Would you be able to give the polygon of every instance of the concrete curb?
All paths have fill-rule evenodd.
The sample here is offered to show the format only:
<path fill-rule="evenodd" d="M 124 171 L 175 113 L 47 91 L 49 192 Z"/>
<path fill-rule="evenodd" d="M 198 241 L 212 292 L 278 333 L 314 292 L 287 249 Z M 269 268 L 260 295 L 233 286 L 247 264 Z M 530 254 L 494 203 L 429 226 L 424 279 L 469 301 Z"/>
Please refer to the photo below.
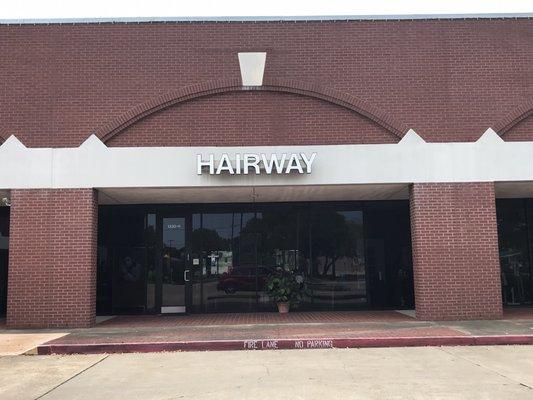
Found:
<path fill-rule="evenodd" d="M 147 342 L 117 343 L 102 343 L 44 344 L 37 347 L 37 355 L 66 354 L 136 353 L 184 351 L 213 351 L 236 350 L 264 350 L 301 349 L 343 348 L 402 347 L 451 346 L 522 345 L 533 345 L 533 335 L 507 335 L 505 336 L 446 336 L 424 337 L 394 337 L 336 338 L 283 339 L 218 340 L 206 341 Z"/>

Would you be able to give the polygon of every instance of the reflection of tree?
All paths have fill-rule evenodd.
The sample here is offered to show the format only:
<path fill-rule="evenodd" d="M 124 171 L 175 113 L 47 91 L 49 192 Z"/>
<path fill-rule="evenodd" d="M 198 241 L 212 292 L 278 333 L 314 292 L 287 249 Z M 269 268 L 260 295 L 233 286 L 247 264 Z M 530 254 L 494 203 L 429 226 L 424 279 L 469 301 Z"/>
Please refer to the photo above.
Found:
<path fill-rule="evenodd" d="M 301 221 L 299 221 L 299 211 L 291 210 L 277 210 L 273 212 L 265 212 L 258 214 L 257 218 L 250 219 L 247 223 L 242 232 L 243 234 L 248 233 L 253 234 L 258 242 L 257 244 L 258 258 L 263 265 L 268 267 L 279 266 L 287 268 L 297 268 L 299 264 L 296 259 L 299 254 L 298 237 L 298 230 L 299 224 L 301 230 Z M 281 259 L 277 259 L 277 255 L 281 255 Z"/>
<path fill-rule="evenodd" d="M 198 253 L 203 250 L 229 250 L 230 248 L 231 239 L 223 238 L 219 235 L 217 231 L 213 229 L 200 228 L 193 230 L 191 238 L 191 250 L 196 253 Z"/>
<path fill-rule="evenodd" d="M 315 209 L 309 214 L 307 210 L 281 209 L 259 213 L 253 218 L 248 219 L 243 227 L 235 227 L 234 238 L 222 238 L 215 229 L 200 228 L 193 231 L 191 241 L 192 252 L 197 252 L 209 250 L 230 250 L 233 243 L 235 260 L 240 259 L 239 255 L 241 251 L 247 255 L 250 251 L 251 242 L 256 242 L 259 263 L 266 266 L 277 266 L 276 254 L 280 252 L 286 254 L 291 251 L 297 259 L 296 267 L 301 270 L 310 258 L 309 249 L 309 235 L 311 230 L 313 265 L 312 275 L 327 276 L 330 272 L 335 278 L 335 264 L 344 258 L 354 259 L 358 257 L 358 247 L 361 243 L 363 233 L 362 220 L 353 220 L 334 209 Z M 239 220 L 238 213 L 235 220 Z M 321 271 L 317 271 L 321 265 Z"/>
<path fill-rule="evenodd" d="M 346 258 L 353 258 L 358 257 L 357 245 L 362 237 L 362 223 L 357 221 L 347 220 L 345 216 L 334 210 L 323 209 L 314 211 L 311 216 L 312 232 L 313 271 L 314 275 L 318 275 L 318 260 L 324 257 L 324 262 L 321 275 L 326 276 L 331 268 L 333 278 L 335 276 L 335 265 L 338 259 Z"/>
<path fill-rule="evenodd" d="M 263 213 L 261 218 L 254 218 L 248 221 L 242 232 L 246 232 L 259 234 L 261 238 L 261 249 L 292 249 L 296 248 L 297 220 L 298 217 L 296 212 L 275 212 L 273 213 Z"/>

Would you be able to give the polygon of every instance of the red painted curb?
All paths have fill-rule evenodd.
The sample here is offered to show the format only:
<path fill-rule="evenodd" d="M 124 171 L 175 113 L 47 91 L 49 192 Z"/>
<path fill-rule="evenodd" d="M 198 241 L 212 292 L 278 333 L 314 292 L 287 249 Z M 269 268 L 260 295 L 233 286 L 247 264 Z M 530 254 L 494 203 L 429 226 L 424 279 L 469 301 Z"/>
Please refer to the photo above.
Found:
<path fill-rule="evenodd" d="M 295 339 L 226 340 L 198 341 L 113 343 L 87 344 L 44 344 L 37 347 L 38 355 L 63 354 L 131 353 L 165 352 L 178 351 L 211 351 L 234 350 L 266 350 L 299 349 L 346 348 L 398 347 L 451 346 L 498 345 L 533 345 L 533 335 L 510 335 L 506 336 L 459 336 L 419 337 L 329 338 Z"/>

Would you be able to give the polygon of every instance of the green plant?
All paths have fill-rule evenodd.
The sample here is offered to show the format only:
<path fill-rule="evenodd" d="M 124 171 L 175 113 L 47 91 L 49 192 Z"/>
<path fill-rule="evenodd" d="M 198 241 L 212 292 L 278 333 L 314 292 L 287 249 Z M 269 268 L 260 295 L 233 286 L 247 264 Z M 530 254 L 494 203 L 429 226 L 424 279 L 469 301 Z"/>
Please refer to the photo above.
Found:
<path fill-rule="evenodd" d="M 276 273 L 271 275 L 268 279 L 265 286 L 266 291 L 270 298 L 271 298 L 277 303 L 286 303 L 297 304 L 301 299 L 305 293 L 305 289 L 303 279 L 300 275 L 297 276 L 291 272 L 279 270 Z"/>

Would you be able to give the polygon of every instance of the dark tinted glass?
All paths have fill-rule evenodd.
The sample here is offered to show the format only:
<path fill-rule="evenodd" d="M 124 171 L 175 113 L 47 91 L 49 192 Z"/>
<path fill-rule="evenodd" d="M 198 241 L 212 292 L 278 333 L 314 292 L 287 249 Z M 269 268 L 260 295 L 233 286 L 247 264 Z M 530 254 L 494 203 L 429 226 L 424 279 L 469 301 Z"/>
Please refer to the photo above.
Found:
<path fill-rule="evenodd" d="M 148 250 L 146 238 L 146 219 L 145 212 L 142 208 L 112 207 L 100 207 L 98 233 L 97 312 L 101 314 L 108 313 L 138 313 L 146 311 L 146 307 Z"/>
<path fill-rule="evenodd" d="M 101 207 L 99 224 L 98 307 L 116 312 L 156 311 L 161 286 L 179 286 L 179 290 L 170 291 L 185 300 L 188 312 L 230 312 L 274 310 L 275 306 L 265 292 L 265 283 L 275 269 L 280 268 L 293 272 L 304 280 L 307 291 L 298 308 L 331 310 L 350 309 L 372 306 L 377 308 L 414 306 L 413 294 L 408 202 L 379 202 L 243 204 L 220 205 Z M 185 270 L 189 270 L 189 283 L 185 284 Z M 185 227 L 184 221 L 190 221 L 191 227 Z M 164 226 L 156 226 L 162 220 Z"/>
<path fill-rule="evenodd" d="M 141 312 L 145 310 L 145 296 L 146 282 L 145 278 L 146 270 L 146 248 L 142 246 L 122 246 L 114 248 L 113 279 L 112 298 L 113 312 Z"/>
<path fill-rule="evenodd" d="M 193 223 L 196 228 L 192 233 L 192 243 L 193 252 L 199 254 L 200 259 L 202 290 L 202 307 L 207 312 L 230 311 L 250 311 L 255 309 L 257 301 L 255 270 L 256 252 L 254 235 L 247 232 L 246 228 L 248 224 L 253 224 L 254 213 L 229 212 L 227 213 L 207 213 L 193 217 Z"/>
<path fill-rule="evenodd" d="M 366 289 L 366 277 L 364 257 L 363 212 L 359 209 L 341 206 L 326 206 L 324 207 L 312 207 L 309 214 L 311 263 L 308 272 L 308 282 L 311 293 L 310 301 L 314 309 L 352 309 L 366 305 L 367 300 Z"/>
<path fill-rule="evenodd" d="M 257 217 L 251 227 L 251 232 L 255 232 L 255 238 L 257 245 L 257 264 L 256 273 L 257 277 L 258 309 L 273 309 L 275 305 L 271 301 L 265 291 L 265 285 L 269 276 L 278 268 L 297 273 L 300 269 L 300 234 L 302 210 L 298 206 L 284 205 L 258 207 Z"/>
<path fill-rule="evenodd" d="M 528 217 L 533 216 L 530 203 L 522 199 L 515 199 L 511 200 L 499 200 L 497 203 L 497 211 L 500 259 L 503 303 L 509 305 L 531 304 L 532 298 L 531 287 L 530 246 L 529 242 Z"/>
<path fill-rule="evenodd" d="M 157 269 L 156 271 L 157 235 L 156 213 L 150 213 L 146 214 L 145 221 L 146 248 L 147 260 L 147 270 L 146 305 L 147 310 L 156 311 L 156 277 Z"/>
<path fill-rule="evenodd" d="M 366 262 L 368 275 L 367 280 L 369 286 L 370 302 L 374 308 L 414 308 L 413 270 L 412 266 L 409 203 L 405 201 L 395 201 L 393 202 L 370 202 L 365 204 L 365 210 Z"/>
<path fill-rule="evenodd" d="M 7 298 L 7 289 L 8 267 L 8 258 L 9 236 L 9 214 L 10 208 L 1 206 L 0 209 L 0 316 L 5 316 L 6 312 Z"/>

